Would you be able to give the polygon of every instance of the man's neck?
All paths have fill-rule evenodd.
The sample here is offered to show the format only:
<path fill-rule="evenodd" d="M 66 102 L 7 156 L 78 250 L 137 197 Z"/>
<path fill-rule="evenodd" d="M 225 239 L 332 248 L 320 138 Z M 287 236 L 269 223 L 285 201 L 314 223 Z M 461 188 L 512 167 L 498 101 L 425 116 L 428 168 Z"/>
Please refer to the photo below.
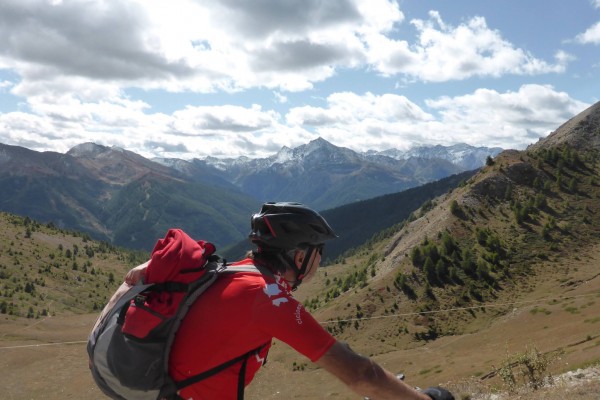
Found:
<path fill-rule="evenodd" d="M 291 268 L 287 267 L 285 273 L 282 274 L 283 278 L 287 281 L 289 285 L 293 287 L 296 281 L 296 275 L 294 271 Z"/>

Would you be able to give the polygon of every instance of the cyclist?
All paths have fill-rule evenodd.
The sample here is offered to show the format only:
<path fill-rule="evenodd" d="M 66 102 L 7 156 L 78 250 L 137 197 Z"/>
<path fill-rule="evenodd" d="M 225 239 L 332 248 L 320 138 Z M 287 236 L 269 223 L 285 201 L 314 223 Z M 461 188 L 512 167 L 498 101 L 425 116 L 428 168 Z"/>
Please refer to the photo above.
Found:
<path fill-rule="evenodd" d="M 292 291 L 302 283 L 310 280 L 316 273 L 325 243 L 337 237 L 332 229 L 321 215 L 302 204 L 285 202 L 264 203 L 259 213 L 252 215 L 250 239 L 257 247 L 244 259 L 232 264 L 232 267 L 254 265 L 262 273 L 242 272 L 222 277 L 203 294 L 200 301 L 193 304 L 179 329 L 171 351 L 169 372 L 176 382 L 206 371 L 246 354 L 246 358 L 197 383 L 182 389 L 178 395 L 185 400 L 217 399 L 222 400 L 242 399 L 244 387 L 250 383 L 258 370 L 264 363 L 273 338 L 281 340 L 339 379 L 358 394 L 376 399 L 439 400 L 454 400 L 451 394 L 442 388 L 432 388 L 421 391 L 414 389 L 370 359 L 356 353 L 346 344 L 338 341 L 319 324 L 292 295 Z M 131 284 L 137 281 L 143 271 L 143 265 L 129 272 L 126 281 Z"/>

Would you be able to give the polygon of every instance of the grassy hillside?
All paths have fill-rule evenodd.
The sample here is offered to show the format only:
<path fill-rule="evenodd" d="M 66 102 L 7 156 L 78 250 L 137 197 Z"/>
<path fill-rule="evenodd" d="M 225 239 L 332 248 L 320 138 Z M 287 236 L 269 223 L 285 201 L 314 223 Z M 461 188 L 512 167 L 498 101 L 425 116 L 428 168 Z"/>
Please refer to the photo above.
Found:
<path fill-rule="evenodd" d="M 50 316 L 89 313 L 97 310 L 106 303 L 110 294 L 119 285 L 125 271 L 131 266 L 146 260 L 147 254 L 118 249 L 103 242 L 91 241 L 87 235 L 57 229 L 51 225 L 40 224 L 28 218 L 23 218 L 0 212 L 0 318 L 5 321 L 21 318 L 38 319 Z"/>
<path fill-rule="evenodd" d="M 586 250 L 596 245 L 600 235 L 599 220 L 600 206 L 599 157 L 596 151 L 567 166 L 558 160 L 548 159 L 546 153 L 531 153 L 506 152 L 497 158 L 494 164 L 470 180 L 462 187 L 437 199 L 433 208 L 414 221 L 408 222 L 388 239 L 358 251 L 358 260 L 343 260 L 345 276 L 326 279 L 323 287 L 311 290 L 323 295 L 307 299 L 309 306 L 320 310 L 333 307 L 338 296 L 353 289 L 374 291 L 384 289 L 382 304 L 390 306 L 387 310 L 396 309 L 394 302 L 410 303 L 425 311 L 451 307 L 465 307 L 496 300 L 499 296 L 522 290 L 530 279 L 542 281 L 547 277 L 537 269 L 545 267 L 548 274 L 559 270 L 563 260 L 581 258 Z M 435 336 L 462 332 L 462 324 L 446 323 L 439 327 L 432 323 L 429 334 Z M 377 312 L 382 313 L 386 308 L 377 307 Z"/>

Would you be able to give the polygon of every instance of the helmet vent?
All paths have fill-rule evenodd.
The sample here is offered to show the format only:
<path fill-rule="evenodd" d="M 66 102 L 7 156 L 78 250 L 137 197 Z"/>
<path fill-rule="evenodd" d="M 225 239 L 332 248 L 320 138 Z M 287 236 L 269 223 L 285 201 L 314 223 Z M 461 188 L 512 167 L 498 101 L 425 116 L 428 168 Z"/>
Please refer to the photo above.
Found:
<path fill-rule="evenodd" d="M 313 224 L 310 224 L 310 227 L 317 232 L 321 234 L 326 234 L 328 233 L 322 226 Z"/>

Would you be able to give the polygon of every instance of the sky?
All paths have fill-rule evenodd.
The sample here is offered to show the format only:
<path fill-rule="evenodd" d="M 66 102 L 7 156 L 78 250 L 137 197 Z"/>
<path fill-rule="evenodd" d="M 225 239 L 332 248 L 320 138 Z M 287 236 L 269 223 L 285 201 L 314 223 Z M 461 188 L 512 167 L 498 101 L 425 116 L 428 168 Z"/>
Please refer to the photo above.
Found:
<path fill-rule="evenodd" d="M 147 0 L 0 0 L 0 143 L 25 147 L 37 151 L 65 152 L 81 143 L 89 142 L 128 149 L 146 157 L 193 158 L 268 157 L 284 147 L 295 147 L 320 137 L 336 145 L 358 151 L 395 149 L 404 150 L 417 146 L 464 144 L 522 150 L 547 135 L 575 115 L 600 100 L 600 0 Z"/>

